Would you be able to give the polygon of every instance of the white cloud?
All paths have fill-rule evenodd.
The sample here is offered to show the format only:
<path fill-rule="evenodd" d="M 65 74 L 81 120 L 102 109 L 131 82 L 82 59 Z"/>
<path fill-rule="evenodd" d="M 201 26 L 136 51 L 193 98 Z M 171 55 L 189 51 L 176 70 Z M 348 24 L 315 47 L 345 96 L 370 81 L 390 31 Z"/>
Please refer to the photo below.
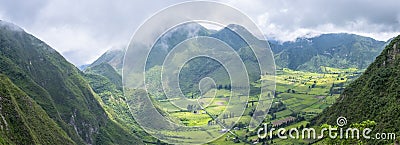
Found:
<path fill-rule="evenodd" d="M 295 0 L 273 0 L 265 1 L 259 0 L 248 2 L 251 4 L 242 4 L 245 2 L 240 0 L 238 1 L 228 1 L 229 4 L 242 10 L 249 13 L 264 32 L 267 37 L 281 40 L 282 41 L 291 41 L 304 36 L 308 37 L 318 35 L 322 33 L 352 33 L 366 36 L 385 41 L 392 37 L 400 34 L 400 15 L 400 8 L 399 10 L 400 4 L 394 0 L 387 0 L 379 2 L 358 0 L 350 1 L 344 0 L 330 1 L 308 0 L 303 1 Z"/>
<path fill-rule="evenodd" d="M 100 55 L 105 52 L 105 48 L 110 48 L 113 42 L 109 41 L 98 41 L 100 40 L 95 38 L 97 37 L 90 34 L 93 34 L 84 29 L 78 27 L 74 27 L 66 25 L 61 27 L 52 27 L 31 32 L 37 34 L 39 38 L 47 43 L 62 54 L 70 56 L 66 58 L 71 62 L 75 64 L 81 64 L 90 63 L 96 59 L 96 57 Z"/>
<path fill-rule="evenodd" d="M 10 1 L 6 0 L 0 0 L 0 19 L 12 22 L 22 27 L 27 31 L 40 38 L 62 53 L 67 59 L 77 65 L 89 63 L 95 59 L 104 52 L 114 46 L 122 47 L 127 44 L 131 36 L 138 26 L 148 17 L 153 13 L 165 7 L 180 2 L 184 0 L 165 1 L 142 1 L 138 0 L 130 1 L 117 0 L 113 1 L 89 0 L 84 1 L 72 0 L 59 0 L 55 1 L 47 0 L 33 0 L 29 1 L 17 0 Z M 216 0 L 237 8 L 252 18 L 264 32 L 267 37 L 278 39 L 284 41 L 290 41 L 302 36 L 314 36 L 323 33 L 337 33 L 342 32 L 353 33 L 371 37 L 381 40 L 386 40 L 400 33 L 400 3 L 396 0 L 384 0 L 380 1 L 366 0 L 339 0 L 331 1 L 309 0 L 254 0 L 250 1 L 246 0 Z"/>

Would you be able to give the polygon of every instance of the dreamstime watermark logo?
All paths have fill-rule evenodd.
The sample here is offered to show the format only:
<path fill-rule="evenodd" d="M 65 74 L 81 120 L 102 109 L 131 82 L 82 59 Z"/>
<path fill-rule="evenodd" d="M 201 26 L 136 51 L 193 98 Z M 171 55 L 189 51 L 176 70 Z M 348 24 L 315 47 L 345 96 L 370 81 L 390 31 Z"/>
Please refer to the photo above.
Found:
<path fill-rule="evenodd" d="M 347 123 L 347 119 L 345 117 L 341 116 L 337 118 L 337 122 L 336 120 L 338 126 L 341 127 L 345 126 Z"/>
<path fill-rule="evenodd" d="M 253 131 L 262 123 L 271 105 L 275 88 L 275 67 L 272 52 L 262 33 L 255 24 L 245 15 L 236 9 L 220 3 L 203 1 L 194 1 L 182 3 L 165 8 L 146 20 L 137 30 L 130 41 L 124 58 L 123 73 L 123 79 L 124 93 L 130 110 L 135 120 L 146 132 L 167 143 L 178 144 L 201 144 L 217 139 L 234 126 L 241 118 L 246 108 L 249 98 L 251 77 L 264 76 L 260 81 L 258 100 L 255 112 L 251 119 L 248 128 Z M 213 72 L 211 71 L 223 70 L 228 74 L 230 94 L 226 101 L 216 105 L 225 105 L 218 115 L 214 111 L 207 111 L 208 104 L 217 96 L 208 96 L 208 91 L 212 91 L 220 82 L 211 75 L 196 79 L 189 79 L 181 77 L 200 77 L 199 72 Z M 183 119 L 179 120 L 173 119 L 161 107 L 173 106 L 182 111 L 199 110 L 210 117 L 209 123 L 204 125 L 190 126 L 181 123 Z M 215 67 L 199 71 L 195 70 L 203 68 L 192 68 L 192 72 L 183 73 L 189 66 L 208 66 L 211 60 L 221 65 L 223 69 Z M 202 26 L 197 24 L 211 25 L 222 28 L 219 34 L 207 35 L 215 32 L 205 30 Z M 199 97 L 194 97 L 195 93 L 184 90 L 196 88 L 191 86 L 198 86 L 201 93 L 195 94 Z M 248 67 L 243 59 L 253 60 L 257 66 Z M 233 34 L 235 39 L 227 41 L 225 36 Z M 194 61 L 200 58 L 208 58 L 203 61 Z M 163 102 L 157 102 L 158 98 L 163 98 Z M 245 54 L 247 56 L 240 56 L 239 51 Z M 187 65 L 193 61 L 197 62 L 193 65 Z M 191 80 L 185 83 L 181 80 Z M 257 71 L 247 69 L 257 69 Z M 186 85 L 197 83 L 196 85 Z M 165 105 L 166 100 L 169 104 Z"/>
<path fill-rule="evenodd" d="M 337 127 L 329 126 L 331 125 L 321 127 L 319 135 L 317 134 L 317 130 L 313 128 L 304 128 L 300 129 L 296 128 L 287 129 L 285 128 L 281 128 L 277 129 L 272 127 L 269 129 L 268 124 L 264 124 L 264 128 L 259 128 L 257 134 L 259 138 L 263 139 L 268 137 L 273 138 L 275 133 L 277 138 L 284 139 L 292 138 L 293 139 L 321 139 L 325 137 L 328 137 L 332 139 L 360 139 L 361 135 L 365 139 L 369 139 L 392 140 L 396 139 L 396 133 L 376 133 L 375 136 L 370 136 L 373 130 L 367 127 L 363 128 L 352 127 L 346 128 L 342 128 L 347 125 L 347 119 L 342 116 L 337 118 Z"/>

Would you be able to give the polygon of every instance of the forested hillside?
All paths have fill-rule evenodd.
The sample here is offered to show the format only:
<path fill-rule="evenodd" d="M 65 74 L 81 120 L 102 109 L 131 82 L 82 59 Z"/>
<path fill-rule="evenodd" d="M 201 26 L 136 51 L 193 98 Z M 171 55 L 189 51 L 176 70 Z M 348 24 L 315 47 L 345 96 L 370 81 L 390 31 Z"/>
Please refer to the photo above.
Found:
<path fill-rule="evenodd" d="M 398 36 L 390 42 L 376 59 L 366 70 L 361 76 L 349 85 L 348 85 L 335 104 L 323 111 L 314 121 L 317 124 L 327 123 L 334 125 L 336 124 L 336 119 L 340 116 L 346 117 L 349 123 L 360 123 L 367 120 L 375 121 L 377 123 L 373 133 L 393 133 L 400 134 L 400 121 L 398 117 L 400 114 L 400 56 L 400 36 Z M 371 140 L 371 142 L 380 144 L 389 142 L 382 140 Z"/>
<path fill-rule="evenodd" d="M 2 74 L 3 84 L 7 86 L 4 90 L 2 98 L 7 97 L 14 103 L 7 105 L 13 105 L 2 110 L 2 114 L 13 114 L 17 115 L 9 118 L 15 120 L 11 121 L 20 125 L 24 123 L 26 127 L 21 126 L 15 128 L 10 124 L 7 131 L 5 126 L 2 130 L 4 134 L 1 138 L 6 141 L 15 141 L 18 136 L 28 139 L 31 135 L 32 141 L 36 141 L 38 137 L 48 134 L 54 134 L 54 138 L 48 140 L 47 143 L 53 144 L 64 140 L 64 144 L 72 143 L 81 144 L 133 144 L 140 141 L 133 133 L 123 128 L 123 125 L 117 123 L 110 119 L 98 101 L 99 97 L 92 90 L 89 84 L 83 77 L 83 73 L 70 63 L 65 60 L 61 55 L 45 43 L 31 35 L 15 25 L 0 20 L 0 74 Z M 24 114 L 30 111 L 34 111 L 31 115 L 35 116 L 35 113 L 43 118 L 43 122 L 38 120 L 30 120 L 30 116 Z M 43 129 L 43 134 L 35 135 L 37 130 Z M 20 105 L 30 104 L 35 110 L 29 110 L 30 107 Z M 45 128 L 54 127 L 53 131 Z M 14 102 L 19 99 L 23 102 Z M 29 123 L 35 123 L 34 127 Z"/>

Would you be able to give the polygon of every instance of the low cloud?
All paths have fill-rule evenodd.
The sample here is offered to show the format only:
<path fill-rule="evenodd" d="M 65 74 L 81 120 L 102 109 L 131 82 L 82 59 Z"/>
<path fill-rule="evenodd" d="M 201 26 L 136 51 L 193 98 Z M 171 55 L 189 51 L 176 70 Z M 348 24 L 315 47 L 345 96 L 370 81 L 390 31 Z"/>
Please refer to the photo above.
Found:
<path fill-rule="evenodd" d="M 381 1 L 365 0 L 354 0 L 350 1 L 346 0 L 327 1 L 313 0 L 275 0 L 267 1 L 257 0 L 242 6 L 245 1 L 244 0 L 234 1 L 233 0 L 228 2 L 229 4 L 242 10 L 250 12 L 250 15 L 263 31 L 267 37 L 277 39 L 283 41 L 290 41 L 303 36 L 314 36 L 323 33 L 337 33 L 342 32 L 359 34 L 381 40 L 386 40 L 396 35 L 400 34 L 400 8 L 400 3 L 395 0 L 385 0 Z"/>
<path fill-rule="evenodd" d="M 85 1 L 69 0 L 59 0 L 55 1 L 47 0 L 32 0 L 28 1 L 18 0 L 9 1 L 5 0 L 0 0 L 0 19 L 14 23 L 20 26 L 30 33 L 38 37 L 60 52 L 70 61 L 76 65 L 80 65 L 90 63 L 107 50 L 115 46 L 122 47 L 126 45 L 136 29 L 141 24 L 151 15 L 164 7 L 181 2 L 183 0 L 165 1 L 142 1 L 136 0 L 127 2 L 127 1 L 118 0 L 111 2 L 107 1 L 89 0 Z M 380 1 L 366 0 L 354 0 L 350 1 L 346 0 L 327 1 L 313 0 L 255 0 L 251 1 L 245 0 L 221 0 L 217 2 L 225 3 L 239 9 L 245 13 L 255 21 L 265 34 L 269 38 L 285 41 L 290 41 L 300 37 L 309 37 L 318 35 L 322 33 L 337 33 L 342 32 L 353 33 L 371 37 L 381 40 L 386 40 L 396 35 L 400 34 L 400 3 L 396 0 L 384 0 Z"/>

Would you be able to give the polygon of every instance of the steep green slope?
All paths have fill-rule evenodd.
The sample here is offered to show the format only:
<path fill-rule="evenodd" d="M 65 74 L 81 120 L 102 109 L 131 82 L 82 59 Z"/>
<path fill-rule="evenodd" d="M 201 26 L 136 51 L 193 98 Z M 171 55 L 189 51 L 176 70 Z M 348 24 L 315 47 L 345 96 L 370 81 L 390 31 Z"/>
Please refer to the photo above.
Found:
<path fill-rule="evenodd" d="M 135 143 L 138 139 L 128 133 L 118 129 L 121 127 L 110 121 L 104 110 L 100 105 L 98 101 L 99 98 L 94 94 L 88 83 L 82 76 L 82 72 L 64 59 L 60 54 L 40 40 L 20 29 L 15 29 L 15 25 L 8 24 L 0 26 L 0 72 L 10 78 L 15 85 L 37 102 L 46 112 L 68 135 L 76 144 L 94 144 L 105 143 L 124 144 Z M 1 20 L 0 23 L 6 23 Z"/>
<path fill-rule="evenodd" d="M 393 133 L 400 134 L 400 119 L 399 121 L 400 113 L 400 66 L 400 36 L 398 36 L 390 43 L 360 77 L 349 85 L 340 96 L 335 104 L 322 112 L 314 121 L 314 123 L 321 124 L 323 123 L 336 124 L 336 119 L 340 116 L 346 117 L 349 123 L 359 123 L 366 120 L 374 120 L 377 124 L 373 132 L 384 133 Z M 374 143 L 381 143 L 386 141 L 378 140 L 370 140 Z M 385 143 L 391 143 L 390 141 Z"/>
<path fill-rule="evenodd" d="M 89 67 L 85 70 L 85 73 L 89 73 L 98 74 L 107 78 L 118 90 L 122 90 L 122 79 L 120 74 L 108 63 L 103 63 Z M 94 90 L 96 90 L 95 87 Z"/>
<path fill-rule="evenodd" d="M 0 140 L 0 144 L 75 144 L 67 135 L 46 113 L 39 105 L 26 94 L 16 86 L 4 75 L 0 74 Z"/>
<path fill-rule="evenodd" d="M 109 117 L 120 125 L 123 126 L 126 131 L 131 132 L 140 137 L 142 141 L 149 142 L 155 142 L 156 140 L 149 135 L 145 133 L 143 129 L 140 128 L 136 122 L 131 114 L 127 104 L 126 105 L 125 99 L 123 95 L 122 88 L 121 76 L 117 73 L 115 69 L 107 63 L 103 63 L 89 68 L 85 71 L 85 78 L 89 83 L 93 89 L 101 98 L 100 103 L 107 113 Z"/>
<path fill-rule="evenodd" d="M 280 43 L 275 41 L 270 41 L 272 49 L 275 54 L 275 59 L 277 66 L 298 70 L 303 70 L 317 72 L 321 72 L 320 66 L 325 66 L 337 68 L 354 68 L 363 69 L 367 67 L 382 50 L 385 42 L 374 40 L 375 39 L 352 34 L 340 33 L 338 34 L 325 34 L 311 38 L 299 38 L 293 42 Z"/>

